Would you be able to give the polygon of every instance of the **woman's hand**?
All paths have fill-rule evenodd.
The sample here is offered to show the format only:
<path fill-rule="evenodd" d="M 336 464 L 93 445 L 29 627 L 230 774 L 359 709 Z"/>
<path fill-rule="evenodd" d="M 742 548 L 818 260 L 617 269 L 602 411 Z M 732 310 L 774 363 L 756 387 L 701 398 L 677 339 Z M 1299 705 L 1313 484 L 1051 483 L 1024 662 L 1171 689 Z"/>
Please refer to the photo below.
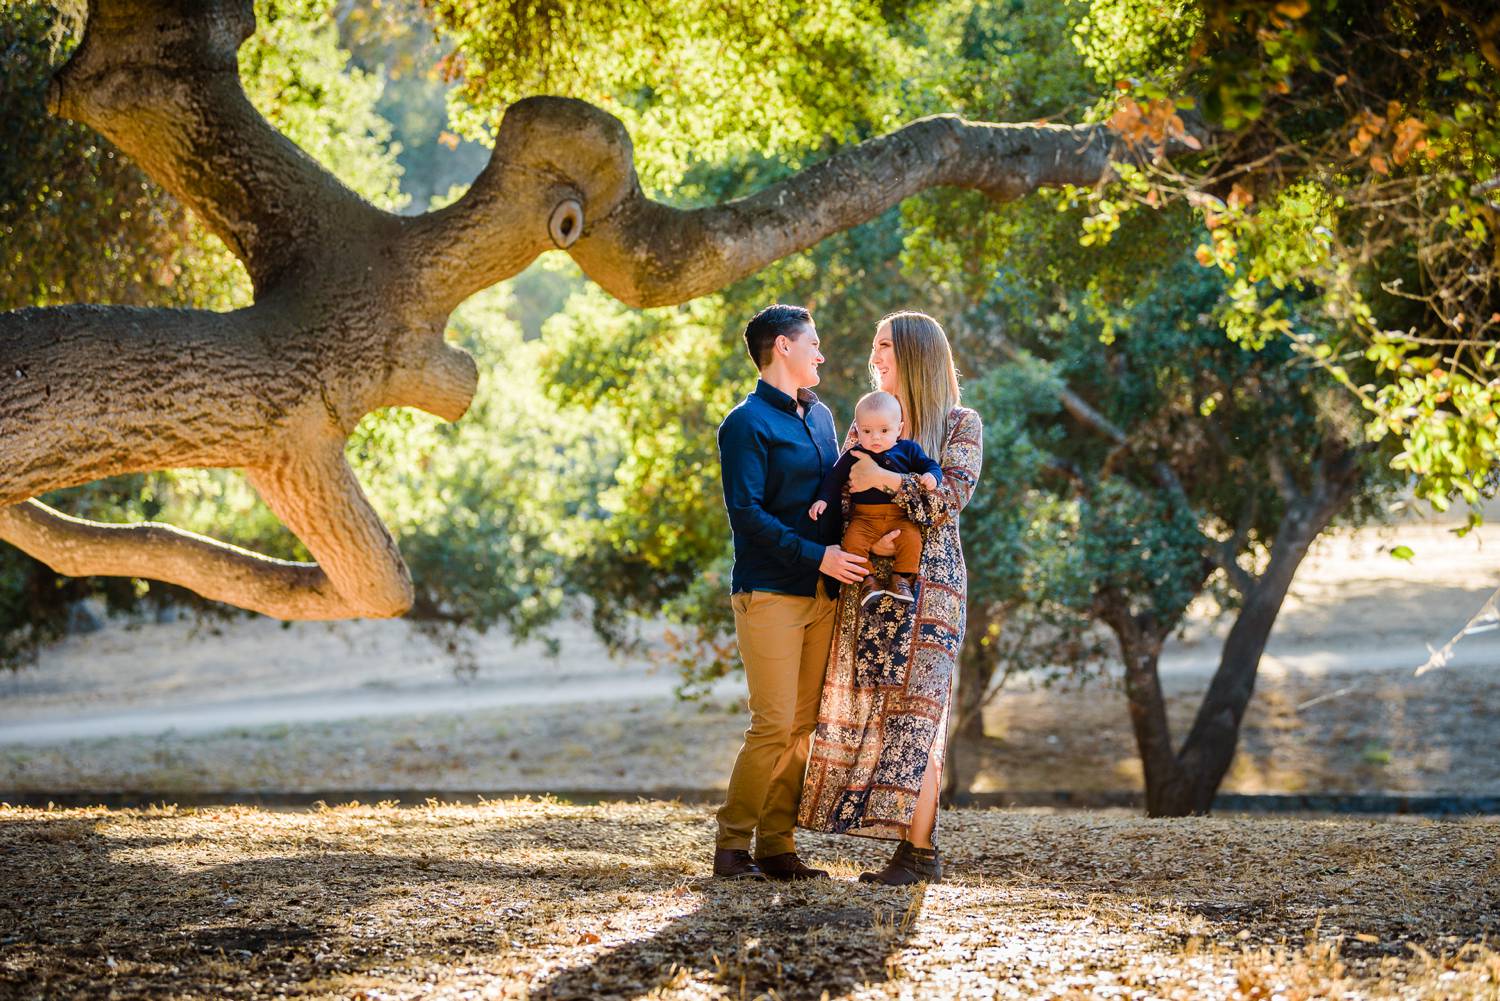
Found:
<path fill-rule="evenodd" d="M 850 469 L 848 480 L 851 492 L 859 492 L 870 489 L 880 489 L 892 494 L 901 487 L 901 475 L 880 467 L 869 453 L 858 452 Z"/>

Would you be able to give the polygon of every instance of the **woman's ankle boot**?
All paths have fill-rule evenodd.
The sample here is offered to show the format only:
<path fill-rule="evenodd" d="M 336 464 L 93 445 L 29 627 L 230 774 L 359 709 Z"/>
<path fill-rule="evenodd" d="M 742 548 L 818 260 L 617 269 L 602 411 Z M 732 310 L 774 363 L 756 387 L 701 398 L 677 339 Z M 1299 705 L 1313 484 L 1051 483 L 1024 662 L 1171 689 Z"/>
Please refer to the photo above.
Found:
<path fill-rule="evenodd" d="M 920 882 L 937 883 L 941 881 L 942 867 L 940 853 L 935 845 L 930 849 L 915 848 L 909 841 L 902 839 L 891 859 L 884 868 L 876 872 L 860 873 L 858 881 L 893 886 L 912 885 Z"/>

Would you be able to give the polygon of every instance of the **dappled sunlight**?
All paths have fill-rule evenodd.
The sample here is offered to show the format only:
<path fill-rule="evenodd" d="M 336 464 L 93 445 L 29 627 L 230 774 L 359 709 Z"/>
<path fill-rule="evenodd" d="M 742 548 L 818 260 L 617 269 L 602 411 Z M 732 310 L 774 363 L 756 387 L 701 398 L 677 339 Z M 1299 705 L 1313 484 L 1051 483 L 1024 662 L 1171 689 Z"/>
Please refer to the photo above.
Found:
<path fill-rule="evenodd" d="M 164 808 L 148 811 L 0 809 L 0 845 L 9 865 L 0 985 L 24 996 L 45 982 L 49 996 L 234 995 L 290 991 L 351 997 L 634 998 L 777 997 L 1014 997 L 1144 991 L 1156 996 L 1217 996 L 1237 990 L 1310 997 L 1339 992 L 1479 998 L 1499 986 L 1495 953 L 1471 944 L 1500 931 L 1495 821 L 1196 819 L 1163 822 L 1096 813 L 957 811 L 944 813 L 939 837 L 953 864 L 948 882 L 918 889 L 870 887 L 852 878 L 885 858 L 889 843 L 804 834 L 802 852 L 834 871 L 834 881 L 790 885 L 716 882 L 706 876 L 712 829 L 709 809 L 657 802 L 581 807 L 545 800 L 507 800 L 468 805 L 353 805 L 302 812 Z"/>

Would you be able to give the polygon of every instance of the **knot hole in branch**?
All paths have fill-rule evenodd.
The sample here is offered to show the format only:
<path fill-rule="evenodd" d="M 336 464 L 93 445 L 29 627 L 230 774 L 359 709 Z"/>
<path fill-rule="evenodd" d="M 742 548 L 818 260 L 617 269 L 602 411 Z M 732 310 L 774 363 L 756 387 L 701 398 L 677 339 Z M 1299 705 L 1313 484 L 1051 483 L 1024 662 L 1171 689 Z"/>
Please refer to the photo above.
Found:
<path fill-rule="evenodd" d="M 582 233 L 584 220 L 582 206 L 577 200 L 569 198 L 562 201 L 552 211 L 549 221 L 549 233 L 554 244 L 559 249 L 566 249 L 574 243 Z"/>

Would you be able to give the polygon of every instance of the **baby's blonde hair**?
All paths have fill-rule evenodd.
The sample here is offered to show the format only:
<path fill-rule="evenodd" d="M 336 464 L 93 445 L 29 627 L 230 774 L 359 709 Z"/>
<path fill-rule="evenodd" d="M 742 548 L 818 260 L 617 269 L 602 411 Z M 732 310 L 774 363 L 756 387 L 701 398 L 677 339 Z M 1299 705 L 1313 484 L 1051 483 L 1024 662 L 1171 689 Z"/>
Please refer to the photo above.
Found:
<path fill-rule="evenodd" d="M 898 421 L 902 419 L 902 408 L 899 399 L 893 394 L 882 391 L 873 391 L 862 396 L 856 404 L 855 413 L 857 419 L 862 414 L 877 412 L 894 415 Z"/>

